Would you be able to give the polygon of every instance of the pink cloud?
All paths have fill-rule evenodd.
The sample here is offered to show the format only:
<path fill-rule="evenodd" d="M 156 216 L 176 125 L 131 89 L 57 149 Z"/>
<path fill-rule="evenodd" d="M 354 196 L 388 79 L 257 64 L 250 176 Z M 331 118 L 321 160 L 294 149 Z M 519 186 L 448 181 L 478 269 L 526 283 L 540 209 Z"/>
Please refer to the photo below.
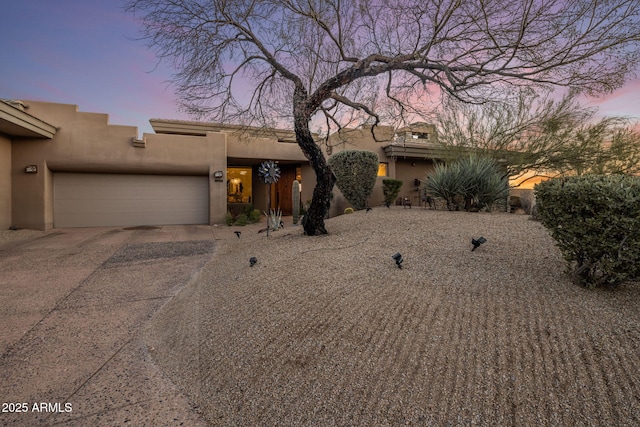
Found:
<path fill-rule="evenodd" d="M 601 116 L 622 116 L 634 118 L 640 118 L 640 104 L 638 100 L 640 97 L 640 79 L 632 79 L 626 83 L 623 87 L 610 94 L 605 94 L 598 97 L 586 98 L 585 102 L 598 108 Z"/>

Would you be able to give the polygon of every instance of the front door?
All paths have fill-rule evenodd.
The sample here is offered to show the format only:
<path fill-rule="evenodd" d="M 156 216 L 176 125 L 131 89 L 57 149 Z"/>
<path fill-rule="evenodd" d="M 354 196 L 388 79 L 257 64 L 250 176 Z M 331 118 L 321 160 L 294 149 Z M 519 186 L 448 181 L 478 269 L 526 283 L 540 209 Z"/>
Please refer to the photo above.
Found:
<path fill-rule="evenodd" d="M 282 165 L 280 167 L 281 175 L 277 183 L 271 186 L 271 205 L 273 209 L 281 209 L 283 216 L 287 216 L 292 215 L 292 186 L 293 182 L 296 178 L 296 165 Z"/>

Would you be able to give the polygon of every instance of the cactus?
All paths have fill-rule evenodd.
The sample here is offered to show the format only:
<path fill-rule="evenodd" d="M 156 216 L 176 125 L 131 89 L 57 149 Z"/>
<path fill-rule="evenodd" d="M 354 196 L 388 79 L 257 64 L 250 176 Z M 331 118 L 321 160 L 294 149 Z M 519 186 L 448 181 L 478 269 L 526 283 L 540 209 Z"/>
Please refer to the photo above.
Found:
<path fill-rule="evenodd" d="M 298 181 L 294 179 L 292 186 L 292 215 L 293 225 L 297 225 L 300 215 L 300 185 Z"/>

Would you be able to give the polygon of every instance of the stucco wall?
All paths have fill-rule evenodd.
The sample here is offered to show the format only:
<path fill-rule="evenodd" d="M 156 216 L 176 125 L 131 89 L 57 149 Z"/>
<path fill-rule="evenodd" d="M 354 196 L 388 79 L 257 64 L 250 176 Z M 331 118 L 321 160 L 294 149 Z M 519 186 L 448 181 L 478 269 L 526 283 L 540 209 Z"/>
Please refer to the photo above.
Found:
<path fill-rule="evenodd" d="M 5 229 L 12 224 L 11 215 L 11 176 L 12 172 L 11 161 L 11 140 L 0 134 L 0 228 Z"/>
<path fill-rule="evenodd" d="M 417 179 L 423 181 L 428 173 L 432 171 L 434 167 L 433 162 L 425 160 L 398 159 L 396 162 L 396 179 L 403 181 L 403 185 L 400 190 L 399 197 L 408 197 L 413 206 L 419 206 L 421 202 L 421 193 L 418 191 L 419 187 L 414 184 L 414 180 Z"/>
<path fill-rule="evenodd" d="M 277 138 L 260 138 L 240 139 L 237 134 L 227 133 L 228 149 L 228 158 L 251 159 L 260 159 L 271 160 L 288 161 L 307 162 L 306 158 L 297 144 L 293 143 L 278 142 Z"/>
<path fill-rule="evenodd" d="M 50 229 L 53 223 L 53 188 L 52 181 L 54 172 L 139 173 L 147 174 L 210 175 L 213 171 L 222 170 L 225 175 L 221 183 L 210 179 L 210 223 L 223 223 L 226 212 L 226 135 L 219 133 L 209 133 L 204 136 L 163 135 L 144 134 L 145 148 L 134 146 L 133 140 L 137 135 L 137 128 L 129 126 L 109 125 L 107 114 L 77 112 L 77 106 L 56 104 L 29 102 L 30 113 L 60 128 L 52 140 L 25 140 L 13 145 L 13 193 L 12 198 L 14 222 L 21 228 Z M 24 174 L 24 165 L 38 165 L 38 174 Z"/>

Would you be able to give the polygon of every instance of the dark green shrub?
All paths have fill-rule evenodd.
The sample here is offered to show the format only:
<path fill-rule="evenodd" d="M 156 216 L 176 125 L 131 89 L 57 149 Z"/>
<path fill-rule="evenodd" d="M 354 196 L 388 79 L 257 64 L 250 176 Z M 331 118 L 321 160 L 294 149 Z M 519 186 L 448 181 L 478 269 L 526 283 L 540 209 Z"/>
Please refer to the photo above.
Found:
<path fill-rule="evenodd" d="M 366 208 L 366 202 L 372 193 L 376 182 L 378 167 L 379 163 L 377 154 L 370 151 L 362 150 L 344 150 L 335 154 L 329 158 L 328 163 L 336 177 L 336 184 L 346 199 L 357 210 Z"/>
<path fill-rule="evenodd" d="M 227 212 L 225 221 L 227 225 L 232 226 L 232 225 L 239 226 L 256 223 L 260 221 L 260 210 L 254 208 L 250 205 L 246 206 L 242 206 L 241 211 L 235 207 Z"/>
<path fill-rule="evenodd" d="M 535 188 L 539 218 L 544 226 L 549 229 L 569 266 L 577 282 L 589 287 L 604 285 L 613 286 L 627 280 L 637 280 L 640 276 L 640 177 L 588 175 L 549 180 L 538 184 Z"/>
<path fill-rule="evenodd" d="M 383 187 L 384 201 L 386 205 L 392 205 L 395 201 L 398 196 L 401 187 L 402 187 L 403 183 L 402 181 L 393 179 L 383 179 L 382 184 L 383 182 Z"/>
<path fill-rule="evenodd" d="M 256 223 L 260 221 L 260 210 L 258 209 L 251 209 L 251 210 L 248 215 L 248 222 L 254 224 L 252 223 Z"/>
<path fill-rule="evenodd" d="M 234 225 L 239 226 L 243 226 L 248 224 L 249 223 L 248 218 L 246 214 L 242 213 L 235 218 Z"/>
<path fill-rule="evenodd" d="M 428 175 L 425 181 L 425 188 L 426 192 L 442 198 L 447 202 L 447 207 L 451 210 L 458 210 L 462 205 L 466 211 L 478 211 L 482 209 L 491 210 L 494 204 L 498 203 L 505 204 L 508 193 L 508 176 L 492 159 L 472 155 L 460 159 L 448 164 L 437 164 L 433 172 Z"/>
<path fill-rule="evenodd" d="M 228 211 L 226 215 L 226 217 L 225 221 L 228 226 L 232 226 L 234 222 L 234 216 Z"/>

